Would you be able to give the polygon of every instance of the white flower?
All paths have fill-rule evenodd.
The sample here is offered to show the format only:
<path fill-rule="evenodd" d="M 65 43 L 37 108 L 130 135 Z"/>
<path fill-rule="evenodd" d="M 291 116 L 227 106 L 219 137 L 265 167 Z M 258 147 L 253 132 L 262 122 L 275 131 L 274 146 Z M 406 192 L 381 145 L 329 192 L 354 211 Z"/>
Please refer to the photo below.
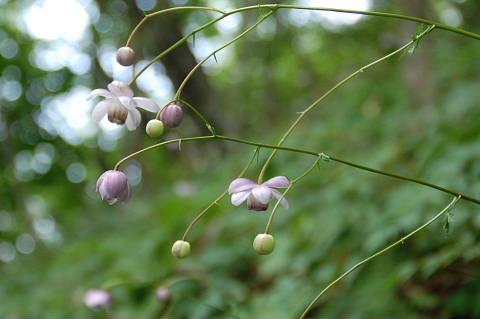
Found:
<path fill-rule="evenodd" d="M 274 196 L 277 199 L 281 199 L 281 204 L 288 209 L 288 201 L 283 197 L 282 199 L 282 193 L 273 188 L 285 188 L 289 187 L 290 183 L 287 177 L 283 176 L 278 176 L 272 178 L 261 184 L 259 184 L 247 178 L 238 178 L 231 182 L 228 191 L 231 196 L 231 201 L 233 205 L 238 206 L 247 200 L 247 207 L 249 210 L 262 211 L 266 210 L 270 201 Z"/>
<path fill-rule="evenodd" d="M 110 122 L 118 124 L 125 124 L 129 130 L 135 130 L 141 121 L 141 115 L 137 108 L 141 108 L 151 112 L 159 112 L 159 106 L 150 99 L 143 97 L 135 97 L 132 89 L 125 83 L 118 81 L 114 81 L 107 85 L 108 89 L 94 89 L 86 100 L 100 96 L 106 99 L 96 104 L 92 112 L 92 119 L 98 123 L 106 114 Z"/>
<path fill-rule="evenodd" d="M 110 307 L 112 302 L 112 298 L 110 293 L 104 290 L 98 289 L 90 289 L 85 293 L 84 298 L 84 302 L 87 307 L 94 309 L 105 309 Z"/>

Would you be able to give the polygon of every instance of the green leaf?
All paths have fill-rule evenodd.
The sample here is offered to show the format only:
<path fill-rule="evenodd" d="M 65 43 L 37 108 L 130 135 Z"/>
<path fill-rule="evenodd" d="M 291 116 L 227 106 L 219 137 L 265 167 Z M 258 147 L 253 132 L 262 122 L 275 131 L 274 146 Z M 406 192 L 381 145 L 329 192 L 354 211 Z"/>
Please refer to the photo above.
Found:
<path fill-rule="evenodd" d="M 444 227 L 444 228 L 447 234 L 448 233 L 449 233 L 451 228 L 451 224 L 453 221 L 453 219 L 451 213 L 447 213 L 446 216 Z"/>
<path fill-rule="evenodd" d="M 428 27 L 428 26 L 422 23 L 417 28 L 415 34 L 412 38 L 413 42 L 409 47 L 407 51 L 408 56 L 409 55 L 413 54 L 418 47 L 420 42 L 422 38 L 418 38 Z"/>

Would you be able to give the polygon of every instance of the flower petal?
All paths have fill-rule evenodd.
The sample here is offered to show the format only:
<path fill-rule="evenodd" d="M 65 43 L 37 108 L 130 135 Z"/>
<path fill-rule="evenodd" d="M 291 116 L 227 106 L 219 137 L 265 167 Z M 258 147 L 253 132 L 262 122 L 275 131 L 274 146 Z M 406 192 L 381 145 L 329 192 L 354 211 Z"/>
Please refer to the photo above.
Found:
<path fill-rule="evenodd" d="M 279 188 L 286 188 L 290 186 L 290 182 L 287 177 L 283 176 L 277 176 L 270 179 L 262 184 L 268 187 Z"/>
<path fill-rule="evenodd" d="M 245 178 L 237 178 L 230 183 L 228 190 L 229 194 L 241 192 L 245 191 L 250 190 L 258 184 L 249 179 Z"/>
<path fill-rule="evenodd" d="M 108 186 L 107 188 L 107 183 L 103 182 L 99 185 L 99 189 L 98 191 L 100 195 L 102 200 L 105 200 L 109 202 L 115 199 L 114 193 L 113 195 L 111 192 L 111 190 Z"/>
<path fill-rule="evenodd" d="M 265 204 L 269 203 L 270 200 L 272 196 L 272 191 L 269 187 L 262 185 L 260 185 L 252 189 L 252 194 L 260 203 Z"/>
<path fill-rule="evenodd" d="M 125 190 L 118 198 L 119 201 L 125 203 L 129 201 L 131 197 L 132 191 L 131 193 L 131 188 L 129 184 L 127 184 L 127 188 Z"/>
<path fill-rule="evenodd" d="M 240 192 L 232 194 L 231 197 L 231 202 L 234 206 L 238 206 L 244 202 L 248 197 L 251 193 L 250 191 L 243 191 L 245 192 Z"/>
<path fill-rule="evenodd" d="M 123 82 L 119 81 L 112 81 L 111 83 L 107 85 L 109 91 L 118 97 L 119 96 L 126 96 L 131 98 L 135 95 L 133 91 L 128 85 Z"/>
<path fill-rule="evenodd" d="M 141 115 L 139 111 L 135 109 L 131 110 L 128 110 L 128 116 L 126 120 L 126 125 L 129 131 L 130 130 L 134 130 L 137 128 L 141 121 Z"/>
<path fill-rule="evenodd" d="M 123 107 L 129 110 L 137 109 L 136 108 L 137 106 L 133 99 L 129 97 L 125 96 L 121 96 L 116 99 L 115 100 L 119 102 Z"/>
<path fill-rule="evenodd" d="M 104 100 L 96 104 L 92 112 L 92 120 L 96 122 L 99 122 L 106 114 L 108 110 L 109 105 L 111 105 L 112 101 L 111 99 L 106 99 L 108 100 Z"/>
<path fill-rule="evenodd" d="M 103 172 L 105 173 L 101 174 L 97 181 L 96 186 L 96 192 L 99 192 L 99 188 L 101 185 L 104 179 L 105 175 L 108 172 Z"/>
<path fill-rule="evenodd" d="M 280 200 L 280 203 L 287 209 L 289 208 L 289 204 L 287 200 L 283 195 L 282 193 L 276 190 L 272 189 L 271 191 L 273 196 L 278 200 Z"/>
<path fill-rule="evenodd" d="M 113 98 L 115 97 L 112 93 L 107 90 L 103 89 L 96 89 L 92 91 L 87 98 L 87 100 L 89 100 L 95 97 L 101 96 L 107 98 Z"/>
<path fill-rule="evenodd" d="M 153 100 L 143 97 L 134 97 L 133 99 L 136 103 L 137 107 L 144 109 L 151 112 L 157 112 L 161 109 L 160 108 Z"/>

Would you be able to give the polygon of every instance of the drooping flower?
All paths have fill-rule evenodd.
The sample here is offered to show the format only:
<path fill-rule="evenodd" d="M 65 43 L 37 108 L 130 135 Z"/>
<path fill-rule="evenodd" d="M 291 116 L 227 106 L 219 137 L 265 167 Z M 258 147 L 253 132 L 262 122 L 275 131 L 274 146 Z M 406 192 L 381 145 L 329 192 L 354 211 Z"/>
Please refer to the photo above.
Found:
<path fill-rule="evenodd" d="M 130 199 L 131 195 L 131 188 L 128 182 L 127 176 L 123 172 L 116 170 L 108 170 L 101 175 L 97 181 L 96 187 L 96 191 L 100 194 L 101 198 L 106 201 L 111 205 L 115 204 L 117 202 L 126 202 Z"/>
<path fill-rule="evenodd" d="M 168 302 L 171 298 L 171 294 L 170 290 L 166 287 L 165 286 L 161 286 L 157 288 L 155 294 L 158 301 L 164 303 Z"/>
<path fill-rule="evenodd" d="M 231 182 L 228 191 L 231 196 L 231 201 L 233 205 L 238 206 L 247 200 L 247 209 L 257 211 L 265 211 L 268 207 L 269 203 L 272 198 L 281 199 L 281 204 L 288 209 L 288 202 L 276 188 L 289 188 L 290 182 L 286 176 L 278 176 L 270 179 L 261 184 L 259 184 L 247 178 L 238 178 Z"/>
<path fill-rule="evenodd" d="M 161 111 L 160 118 L 166 127 L 170 128 L 174 128 L 178 127 L 181 123 L 183 119 L 183 111 L 181 106 L 177 104 L 173 103 L 168 105 Z"/>
<path fill-rule="evenodd" d="M 85 293 L 84 298 L 84 302 L 87 307 L 94 309 L 105 309 L 110 307 L 112 302 L 112 298 L 110 293 L 104 290 L 98 289 L 90 289 Z"/>
<path fill-rule="evenodd" d="M 141 108 L 150 112 L 159 112 L 159 106 L 150 99 L 143 97 L 134 97 L 134 91 L 126 84 L 119 81 L 114 81 L 107 85 L 108 89 L 94 89 L 86 100 L 99 96 L 106 98 L 95 105 L 92 114 L 92 119 L 98 123 L 106 114 L 110 122 L 118 124 L 125 124 L 129 130 L 135 130 L 141 121 L 141 115 L 137 108 Z"/>

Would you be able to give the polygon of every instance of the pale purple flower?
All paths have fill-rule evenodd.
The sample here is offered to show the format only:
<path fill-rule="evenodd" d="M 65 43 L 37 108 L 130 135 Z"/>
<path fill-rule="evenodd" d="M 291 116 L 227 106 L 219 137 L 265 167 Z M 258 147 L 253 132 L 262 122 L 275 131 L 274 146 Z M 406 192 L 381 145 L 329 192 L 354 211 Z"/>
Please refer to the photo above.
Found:
<path fill-rule="evenodd" d="M 115 204 L 117 202 L 126 202 L 130 199 L 131 195 L 131 188 L 128 182 L 127 176 L 123 172 L 116 170 L 110 170 L 103 173 L 99 178 L 96 185 L 96 190 L 100 195 L 102 199 L 106 201 L 111 205 Z"/>
<path fill-rule="evenodd" d="M 288 208 L 288 202 L 276 188 L 289 188 L 290 182 L 286 176 L 278 176 L 270 179 L 261 184 L 259 184 L 247 178 L 238 178 L 231 182 L 228 191 L 231 196 L 231 201 L 233 205 L 238 206 L 246 200 L 248 210 L 263 211 L 267 209 L 270 201 L 272 198 L 281 199 L 281 204 L 286 208 Z"/>
<path fill-rule="evenodd" d="M 156 297 L 159 302 L 168 302 L 171 298 L 171 294 L 170 290 L 166 287 L 165 286 L 161 286 L 156 289 Z"/>
<path fill-rule="evenodd" d="M 168 105 L 161 111 L 160 118 L 166 127 L 170 128 L 174 128 L 178 127 L 181 123 L 183 119 L 183 111 L 181 106 L 173 103 Z"/>
<path fill-rule="evenodd" d="M 159 112 L 159 106 L 150 99 L 143 97 L 134 97 L 134 91 L 126 84 L 119 81 L 114 81 L 107 85 L 108 89 L 96 89 L 92 91 L 87 99 L 89 99 L 100 96 L 106 99 L 97 103 L 92 112 L 92 119 L 98 123 L 106 114 L 109 121 L 118 124 L 125 124 L 129 130 L 135 130 L 141 121 L 141 115 L 137 108 L 141 108 L 150 112 Z"/>
<path fill-rule="evenodd" d="M 94 309 L 105 309 L 110 307 L 112 302 L 112 298 L 110 293 L 104 290 L 98 289 L 90 289 L 85 293 L 84 298 L 84 302 L 87 307 Z"/>

